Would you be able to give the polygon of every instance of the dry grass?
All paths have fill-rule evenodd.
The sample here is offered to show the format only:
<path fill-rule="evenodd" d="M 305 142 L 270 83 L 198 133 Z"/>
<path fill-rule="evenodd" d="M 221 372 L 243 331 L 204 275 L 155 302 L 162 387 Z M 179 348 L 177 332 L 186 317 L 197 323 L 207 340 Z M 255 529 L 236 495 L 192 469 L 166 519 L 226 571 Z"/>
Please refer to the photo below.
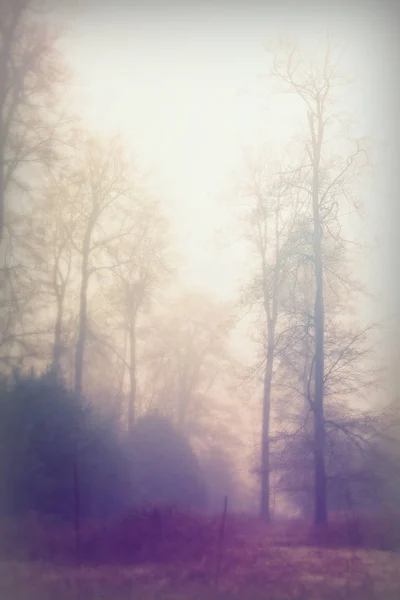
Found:
<path fill-rule="evenodd" d="M 394 600 L 400 598 L 400 553 L 362 548 L 344 548 L 344 529 L 339 521 L 322 536 L 316 536 L 311 527 L 304 524 L 282 523 L 269 527 L 260 527 L 259 523 L 247 519 L 229 518 L 227 526 L 220 581 L 217 589 L 214 579 L 216 562 L 216 543 L 218 532 L 218 520 L 171 513 L 163 516 L 163 538 L 149 542 L 142 539 L 151 534 L 149 514 L 136 515 L 101 527 L 95 524 L 84 529 L 83 537 L 93 545 L 86 545 L 85 564 L 79 569 L 70 564 L 73 553 L 73 538 L 71 530 L 66 541 L 67 529 L 36 526 L 36 549 L 58 531 L 59 541 L 65 555 L 50 555 L 48 549 L 28 559 L 28 544 L 25 544 L 25 556 L 19 546 L 20 555 L 6 556 L 3 531 L 3 559 L 0 565 L 0 598 L 10 600 L 126 600 L 130 599 L 145 600 L 284 600 Z M 22 529 L 20 522 L 20 535 L 28 539 L 29 528 Z M 125 543 L 131 536 L 132 540 L 127 550 Z M 9 534 L 13 527 L 8 522 Z M 67 561 L 67 548 L 71 552 Z M 97 543 L 97 555 L 93 550 Z"/>

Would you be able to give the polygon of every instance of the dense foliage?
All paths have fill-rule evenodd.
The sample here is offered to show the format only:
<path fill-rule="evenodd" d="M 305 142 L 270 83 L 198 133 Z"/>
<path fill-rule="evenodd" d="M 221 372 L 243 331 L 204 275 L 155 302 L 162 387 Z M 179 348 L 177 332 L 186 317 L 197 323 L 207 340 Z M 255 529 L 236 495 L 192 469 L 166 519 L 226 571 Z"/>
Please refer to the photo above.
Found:
<path fill-rule="evenodd" d="M 23 515 L 32 511 L 71 520 L 74 515 L 74 463 L 77 467 L 80 511 L 83 517 L 106 517 L 135 506 L 151 503 L 158 503 L 187 508 L 205 508 L 205 490 L 197 460 L 184 436 L 173 428 L 165 418 L 148 416 L 139 421 L 129 440 L 122 430 L 118 418 L 113 414 L 104 416 L 84 399 L 69 391 L 62 380 L 50 371 L 42 375 L 19 375 L 2 388 L 0 409 L 2 486 L 2 513 L 8 515 Z"/>

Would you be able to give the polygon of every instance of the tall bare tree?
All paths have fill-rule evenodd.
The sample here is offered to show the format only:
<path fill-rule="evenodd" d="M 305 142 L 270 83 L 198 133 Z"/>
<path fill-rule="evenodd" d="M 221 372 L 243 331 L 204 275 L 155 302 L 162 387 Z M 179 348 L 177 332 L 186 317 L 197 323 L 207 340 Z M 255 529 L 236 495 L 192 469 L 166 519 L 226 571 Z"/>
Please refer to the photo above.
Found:
<path fill-rule="evenodd" d="M 343 285 L 340 274 L 336 273 L 324 259 L 324 246 L 330 238 L 336 241 L 338 247 L 347 245 L 340 213 L 359 209 L 359 201 L 355 187 L 357 173 L 365 160 L 365 151 L 361 140 L 352 138 L 348 118 L 344 118 L 335 106 L 337 90 L 349 81 L 338 72 L 336 57 L 329 43 L 321 59 L 303 60 L 296 46 L 282 44 L 274 53 L 272 75 L 281 85 L 280 91 L 293 94 L 304 108 L 305 118 L 302 141 L 298 146 L 299 160 L 298 181 L 293 182 L 309 201 L 309 212 L 312 224 L 312 259 L 314 278 L 314 300 L 313 317 L 315 337 L 315 355 L 313 369 L 313 406 L 315 485 L 315 523 L 321 526 L 327 522 L 327 485 L 325 461 L 324 383 L 325 379 L 325 328 L 324 289 L 327 277 L 334 279 L 336 287 Z"/>
<path fill-rule="evenodd" d="M 106 250 L 110 264 L 108 280 L 105 281 L 105 295 L 109 304 L 114 329 L 122 333 L 123 345 L 122 353 L 113 346 L 123 366 L 120 388 L 124 388 L 125 371 L 128 370 L 129 382 L 127 421 L 128 431 L 132 430 L 136 413 L 140 412 L 137 368 L 138 364 L 138 329 L 141 323 L 141 316 L 148 320 L 151 307 L 159 291 L 169 278 L 172 266 L 169 253 L 170 241 L 168 223 L 161 208 L 160 202 L 144 189 L 132 204 L 126 217 L 129 234 L 126 238 L 107 245 Z"/>
<path fill-rule="evenodd" d="M 54 306 L 54 320 L 51 356 L 51 362 L 54 369 L 59 369 L 63 351 L 65 313 L 70 303 L 69 295 L 76 258 L 76 252 L 73 246 L 73 240 L 75 231 L 79 225 L 79 213 L 78 209 L 79 195 L 76 188 L 70 187 L 67 164 L 62 170 L 58 163 L 56 168 L 42 172 L 42 182 L 31 195 L 32 201 L 27 209 L 22 227 L 24 232 L 23 247 L 32 260 L 32 276 L 42 288 L 42 297 L 45 304 L 47 321 L 52 307 Z M 29 263 L 29 257 L 26 261 L 28 267 Z"/>
<path fill-rule="evenodd" d="M 67 79 L 67 71 L 55 44 L 56 36 L 45 21 L 46 13 L 44 5 L 34 0 L 4 0 L 0 6 L 0 241 L 4 234 L 5 204 L 5 195 L 11 184 L 26 187 L 32 177 L 31 166 L 36 162 L 49 162 L 59 141 L 57 126 L 66 119 L 58 105 L 62 85 Z"/>
<path fill-rule="evenodd" d="M 81 203 L 80 216 L 81 227 L 77 232 L 78 240 L 75 245 L 79 250 L 81 256 L 80 275 L 79 310 L 78 336 L 76 344 L 74 386 L 76 392 L 81 393 L 82 389 L 85 348 L 88 324 L 88 291 L 90 279 L 100 265 L 95 261 L 110 242 L 128 234 L 122 215 L 116 208 L 126 206 L 128 197 L 134 193 L 134 184 L 129 169 L 130 165 L 125 159 L 122 147 L 119 139 L 103 141 L 93 136 L 89 135 L 84 137 L 77 162 L 71 174 L 71 182 L 78 190 Z"/>
<path fill-rule="evenodd" d="M 247 160 L 247 173 L 241 194 L 244 201 L 241 212 L 242 226 L 253 253 L 257 265 L 252 280 L 245 295 L 245 302 L 261 306 L 263 314 L 261 365 L 263 384 L 261 452 L 261 516 L 267 523 L 270 519 L 270 441 L 273 376 L 285 316 L 282 311 L 281 298 L 283 287 L 296 261 L 298 243 L 296 224 L 301 215 L 301 196 L 296 188 L 291 187 L 292 172 L 286 170 L 285 161 L 280 165 L 272 160 L 265 148 L 258 157 Z"/>
<path fill-rule="evenodd" d="M 41 318 L 37 319 L 38 303 L 43 303 L 43 277 L 35 278 L 34 269 L 41 270 L 28 248 L 29 240 L 35 238 L 38 243 L 40 236 L 36 220 L 32 221 L 32 191 L 43 184 L 44 168 L 53 169 L 63 147 L 68 146 L 71 119 L 64 107 L 65 85 L 69 80 L 69 74 L 56 45 L 58 34 L 50 24 L 50 4 L 34 0 L 4 0 L 0 6 L 0 246 L 1 260 L 0 275 L 1 313 L 0 351 L 2 364 L 8 369 L 27 360 L 32 364 L 40 354 L 46 355 L 46 350 L 41 341 L 41 335 L 47 335 L 49 328 Z"/>
<path fill-rule="evenodd" d="M 326 240 L 332 237 L 342 241 L 346 238 L 340 233 L 343 226 L 339 213 L 345 208 L 359 209 L 359 202 L 353 186 L 357 172 L 366 156 L 361 141 L 352 139 L 348 124 L 335 109 L 335 92 L 349 81 L 339 74 L 333 50 L 329 44 L 321 60 L 308 61 L 301 58 L 298 48 L 288 45 L 278 48 L 273 60 L 273 75 L 282 84 L 284 92 L 293 94 L 303 105 L 305 112 L 304 140 L 298 151 L 303 157 L 297 185 L 309 200 L 313 229 L 312 245 L 315 292 L 314 309 L 315 351 L 313 407 L 315 480 L 315 523 L 321 526 L 327 522 L 327 484 L 325 464 L 324 378 L 325 374 L 325 325 L 324 292 L 325 278 L 329 268 L 323 259 Z M 336 285 L 341 285 L 340 276 L 336 279 Z"/>

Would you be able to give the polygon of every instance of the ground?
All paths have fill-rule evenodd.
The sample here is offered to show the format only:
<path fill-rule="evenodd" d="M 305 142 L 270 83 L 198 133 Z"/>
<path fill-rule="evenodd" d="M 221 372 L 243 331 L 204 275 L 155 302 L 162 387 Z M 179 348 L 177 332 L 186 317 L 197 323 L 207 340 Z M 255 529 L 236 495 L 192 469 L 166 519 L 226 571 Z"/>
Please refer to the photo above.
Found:
<path fill-rule="evenodd" d="M 361 600 L 398 600 L 400 596 L 400 555 L 376 551 L 323 550 L 310 548 L 257 548 L 257 552 L 243 560 L 227 561 L 222 571 L 218 586 L 208 568 L 201 564 L 189 564 L 163 566 L 151 564 L 129 567 L 109 566 L 72 568 L 39 563 L 3 562 L 0 566 L 0 598 L 12 600 L 99 600 L 157 600 L 274 600 L 338 600 L 342 599 Z"/>
<path fill-rule="evenodd" d="M 284 536 L 281 530 L 251 525 L 247 527 L 243 523 L 234 531 L 228 527 L 223 546 L 219 580 L 215 581 L 218 558 L 218 534 L 215 546 L 202 556 L 186 558 L 178 553 L 173 559 L 143 560 L 136 564 L 99 564 L 91 566 L 87 563 L 79 567 L 40 559 L 30 560 L 8 560 L 4 555 L 0 565 L 0 598 L 6 600 L 174 600 L 392 600 L 400 599 L 400 552 L 359 548 L 337 548 L 294 543 L 295 536 Z"/>

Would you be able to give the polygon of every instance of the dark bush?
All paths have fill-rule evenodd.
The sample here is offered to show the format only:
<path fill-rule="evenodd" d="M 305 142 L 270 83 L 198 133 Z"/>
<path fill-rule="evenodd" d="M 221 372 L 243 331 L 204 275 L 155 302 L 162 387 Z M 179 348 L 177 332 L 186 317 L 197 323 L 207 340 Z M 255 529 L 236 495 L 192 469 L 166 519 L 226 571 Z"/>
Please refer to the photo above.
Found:
<path fill-rule="evenodd" d="M 139 420 L 134 429 L 129 445 L 129 455 L 132 466 L 132 505 L 136 507 L 145 507 L 153 504 L 178 508 L 184 510 L 202 510 L 206 508 L 206 492 L 202 473 L 196 457 L 188 441 L 167 419 L 156 415 L 148 415 Z"/>
<path fill-rule="evenodd" d="M 15 377 L 15 381 L 2 385 L 0 404 L 0 446 L 2 515 L 19 516 L 33 512 L 71 520 L 74 513 L 74 462 L 77 461 L 78 467 L 82 516 L 106 516 L 118 509 L 118 482 L 123 462 L 122 453 L 113 424 L 103 425 L 92 407 L 67 389 L 62 379 L 49 372 L 39 376 L 33 374 Z"/>

